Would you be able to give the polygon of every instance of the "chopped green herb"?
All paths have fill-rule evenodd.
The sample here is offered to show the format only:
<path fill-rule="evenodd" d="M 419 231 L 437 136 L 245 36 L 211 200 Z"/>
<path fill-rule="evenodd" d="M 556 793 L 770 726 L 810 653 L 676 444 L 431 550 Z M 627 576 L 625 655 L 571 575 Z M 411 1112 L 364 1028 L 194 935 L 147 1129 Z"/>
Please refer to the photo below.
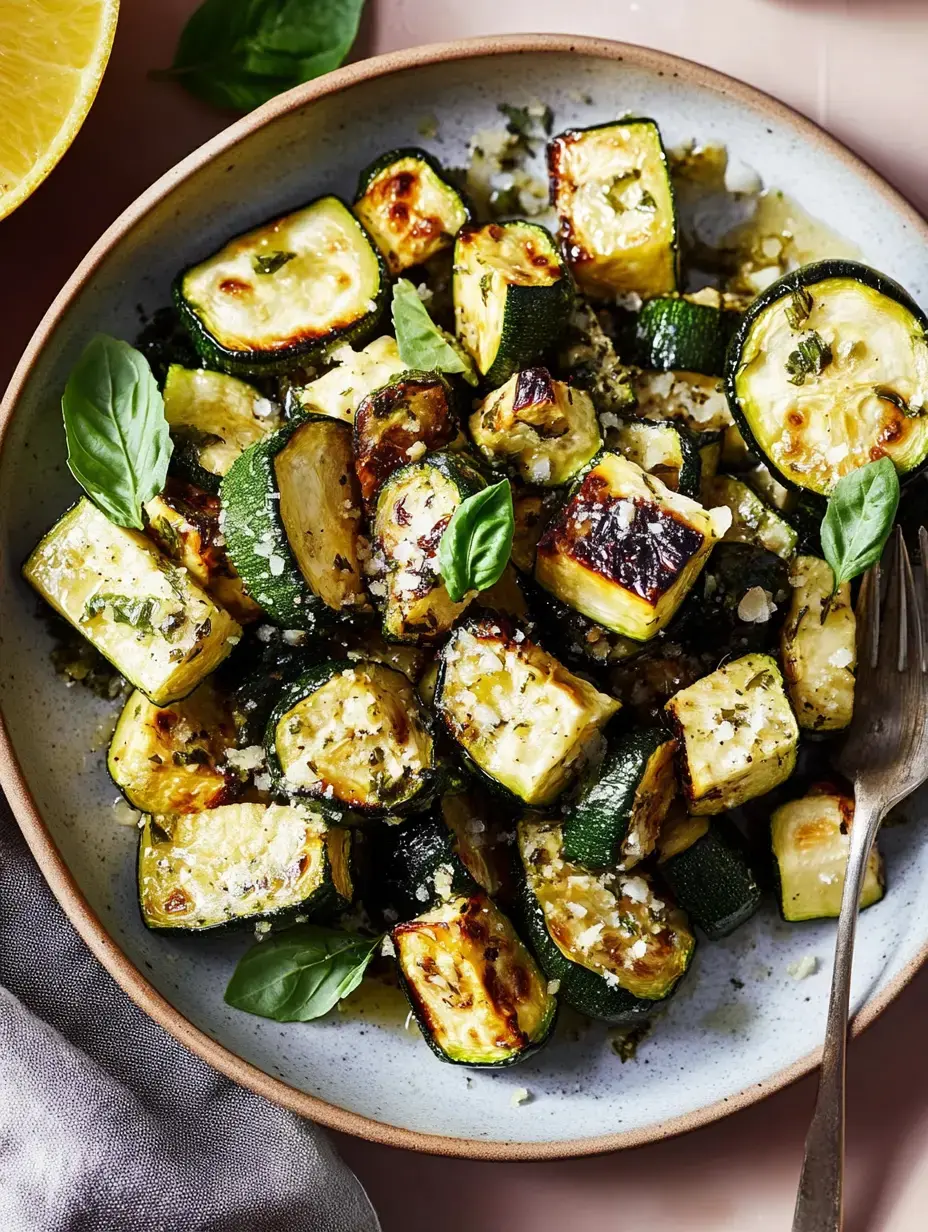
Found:
<path fill-rule="evenodd" d="M 256 254 L 253 260 L 253 268 L 256 273 L 263 276 L 272 275 L 297 256 L 295 252 L 276 250 L 266 254 Z"/>
<path fill-rule="evenodd" d="M 656 201 L 652 194 L 647 190 L 643 190 L 637 204 L 636 209 L 643 211 L 650 212 L 656 211 L 657 207 Z"/>
<path fill-rule="evenodd" d="M 796 331 L 801 330 L 809 316 L 813 305 L 812 296 L 805 287 L 798 287 L 793 291 L 785 311 L 790 328 Z"/>
<path fill-rule="evenodd" d="M 137 598 L 109 593 L 99 593 L 90 597 L 85 605 L 82 620 L 89 620 L 109 608 L 116 623 L 125 624 L 146 633 L 153 633 L 152 614 L 158 601 L 154 598 Z"/>
<path fill-rule="evenodd" d="M 895 391 L 885 386 L 875 386 L 873 391 L 877 399 L 891 403 L 907 417 L 917 417 L 925 414 L 925 407 L 912 405 L 903 397 Z"/>
<path fill-rule="evenodd" d="M 479 280 L 479 288 L 484 305 L 488 302 L 488 297 L 492 281 L 492 276 L 488 273 L 484 273 Z"/>
<path fill-rule="evenodd" d="M 820 375 L 832 361 L 832 350 L 816 331 L 811 331 L 800 339 L 795 350 L 788 356 L 785 367 L 788 374 L 790 383 L 799 386 L 803 385 L 808 375 Z"/>

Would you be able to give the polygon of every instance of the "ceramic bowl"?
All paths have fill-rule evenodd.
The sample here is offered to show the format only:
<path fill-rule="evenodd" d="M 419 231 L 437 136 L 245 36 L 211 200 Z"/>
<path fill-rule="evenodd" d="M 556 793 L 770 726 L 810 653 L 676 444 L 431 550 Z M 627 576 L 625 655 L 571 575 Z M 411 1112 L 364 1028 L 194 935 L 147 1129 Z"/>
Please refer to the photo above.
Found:
<path fill-rule="evenodd" d="M 403 1031 L 402 1010 L 368 997 L 316 1024 L 282 1025 L 249 1016 L 223 1004 L 223 987 L 249 937 L 166 939 L 145 932 L 137 912 L 133 868 L 136 834 L 114 821 L 115 790 L 107 776 L 98 731 L 112 709 L 78 688 L 66 691 L 49 664 L 50 641 L 18 569 L 30 548 L 76 494 L 66 464 L 58 400 L 69 368 L 89 336 L 99 330 L 130 338 L 137 332 L 139 304 L 147 313 L 166 303 L 176 269 L 216 248 L 225 238 L 324 192 L 351 195 L 359 168 L 384 149 L 419 141 L 422 121 L 437 119 L 438 135 L 428 143 L 449 163 L 462 162 L 475 129 L 499 126 L 498 103 L 541 99 L 553 106 L 557 126 L 590 125 L 629 111 L 656 117 L 670 147 L 691 138 L 720 143 L 858 246 L 866 260 L 900 280 L 922 303 L 928 301 L 926 226 L 900 197 L 831 138 L 783 106 L 731 79 L 665 55 L 619 44 L 554 36 L 516 36 L 413 50 L 357 64 L 284 95 L 225 131 L 158 181 L 102 237 L 57 297 L 30 344 L 3 403 L 4 442 L 0 461 L 3 653 L 0 692 L 8 742 L 0 755 L 3 785 L 45 875 L 84 939 L 132 998 L 163 1026 L 228 1076 L 325 1125 L 392 1144 L 474 1157 L 525 1158 L 580 1154 L 638 1144 L 707 1122 L 779 1088 L 813 1067 L 822 1035 L 834 930 L 828 923 L 785 926 L 770 907 L 726 942 L 700 944 L 693 969 L 633 1062 L 622 1064 L 603 1029 L 565 1020 L 552 1046 L 522 1067 L 497 1074 L 468 1072 L 435 1061 L 416 1031 Z M 928 832 L 913 823 L 888 830 L 883 839 L 890 891 L 860 922 L 853 993 L 858 1030 L 890 1001 L 924 958 L 928 936 Z M 788 969 L 808 954 L 818 958 L 818 973 L 798 982 Z M 511 1099 L 522 1086 L 532 1094 L 527 1103 Z"/>

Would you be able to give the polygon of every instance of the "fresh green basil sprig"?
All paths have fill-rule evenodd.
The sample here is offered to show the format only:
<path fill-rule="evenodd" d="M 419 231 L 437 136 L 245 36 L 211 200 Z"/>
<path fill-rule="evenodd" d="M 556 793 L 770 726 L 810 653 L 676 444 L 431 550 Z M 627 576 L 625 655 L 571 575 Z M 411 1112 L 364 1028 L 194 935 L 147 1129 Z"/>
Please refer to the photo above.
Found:
<path fill-rule="evenodd" d="M 514 515 L 511 485 L 505 480 L 474 494 L 458 506 L 442 536 L 438 555 L 440 572 L 452 602 L 460 602 L 468 592 L 485 590 L 499 580 L 510 558 L 514 531 Z"/>
<path fill-rule="evenodd" d="M 172 448 L 161 395 L 146 358 L 126 342 L 101 334 L 92 339 L 71 371 L 61 400 L 70 470 L 93 501 L 117 525 L 143 529 L 142 506 L 163 489 Z"/>
<path fill-rule="evenodd" d="M 398 350 L 402 362 L 412 369 L 462 375 L 469 383 L 476 385 L 478 379 L 472 360 L 453 339 L 434 323 L 414 285 L 408 279 L 398 279 L 393 288 L 392 317 Z"/>
<path fill-rule="evenodd" d="M 835 592 L 843 582 L 851 580 L 866 571 L 880 558 L 893 525 L 899 503 L 900 487 L 897 472 L 891 459 L 885 456 L 848 473 L 838 481 L 829 499 L 826 513 L 821 526 L 821 542 L 824 555 L 833 572 Z"/>
<path fill-rule="evenodd" d="M 382 938 L 365 937 L 336 929 L 304 924 L 287 929 L 252 946 L 240 960 L 225 991 L 225 1001 L 236 1008 L 280 1022 L 308 1021 L 321 1017 L 357 988 Z"/>

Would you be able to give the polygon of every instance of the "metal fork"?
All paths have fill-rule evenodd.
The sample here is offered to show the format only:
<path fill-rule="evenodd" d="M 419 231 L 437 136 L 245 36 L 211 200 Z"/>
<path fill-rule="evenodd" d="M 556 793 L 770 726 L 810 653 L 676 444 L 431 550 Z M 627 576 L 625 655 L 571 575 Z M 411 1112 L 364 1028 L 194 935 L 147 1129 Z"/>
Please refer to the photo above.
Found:
<path fill-rule="evenodd" d="M 851 971 L 859 903 L 868 857 L 879 826 L 889 810 L 928 779 L 928 668 L 920 607 L 913 574 L 902 534 L 897 528 L 892 554 L 893 563 L 881 621 L 880 564 L 875 565 L 863 580 L 858 605 L 858 661 L 854 717 L 846 741 L 835 760 L 836 767 L 854 784 L 855 811 L 850 834 L 850 848 L 840 915 L 820 1079 L 814 1115 L 807 1135 L 792 1232 L 840 1232 L 842 1227 L 845 1120 L 845 1069 Z M 923 526 L 919 533 L 922 562 L 928 577 L 928 533 Z"/>

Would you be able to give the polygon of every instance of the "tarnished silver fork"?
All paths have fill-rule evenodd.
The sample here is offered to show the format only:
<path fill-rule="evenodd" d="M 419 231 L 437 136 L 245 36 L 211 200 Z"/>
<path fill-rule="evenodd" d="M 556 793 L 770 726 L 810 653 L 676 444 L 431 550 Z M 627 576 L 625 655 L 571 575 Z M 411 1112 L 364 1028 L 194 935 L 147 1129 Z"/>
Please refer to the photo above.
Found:
<path fill-rule="evenodd" d="M 793 1232 L 841 1232 L 845 1123 L 845 1064 L 852 962 L 859 903 L 868 858 L 877 830 L 888 811 L 928 779 L 928 673 L 922 614 L 912 570 L 901 531 L 897 530 L 891 548 L 892 562 L 886 599 L 881 605 L 880 564 L 875 565 L 863 580 L 858 603 L 858 661 L 854 717 L 848 736 L 834 763 L 854 785 L 856 806 L 850 834 L 850 848 L 840 916 L 819 1087 L 813 1118 L 808 1132 L 793 1224 Z M 928 576 L 928 532 L 922 527 L 919 534 L 922 562 Z"/>

